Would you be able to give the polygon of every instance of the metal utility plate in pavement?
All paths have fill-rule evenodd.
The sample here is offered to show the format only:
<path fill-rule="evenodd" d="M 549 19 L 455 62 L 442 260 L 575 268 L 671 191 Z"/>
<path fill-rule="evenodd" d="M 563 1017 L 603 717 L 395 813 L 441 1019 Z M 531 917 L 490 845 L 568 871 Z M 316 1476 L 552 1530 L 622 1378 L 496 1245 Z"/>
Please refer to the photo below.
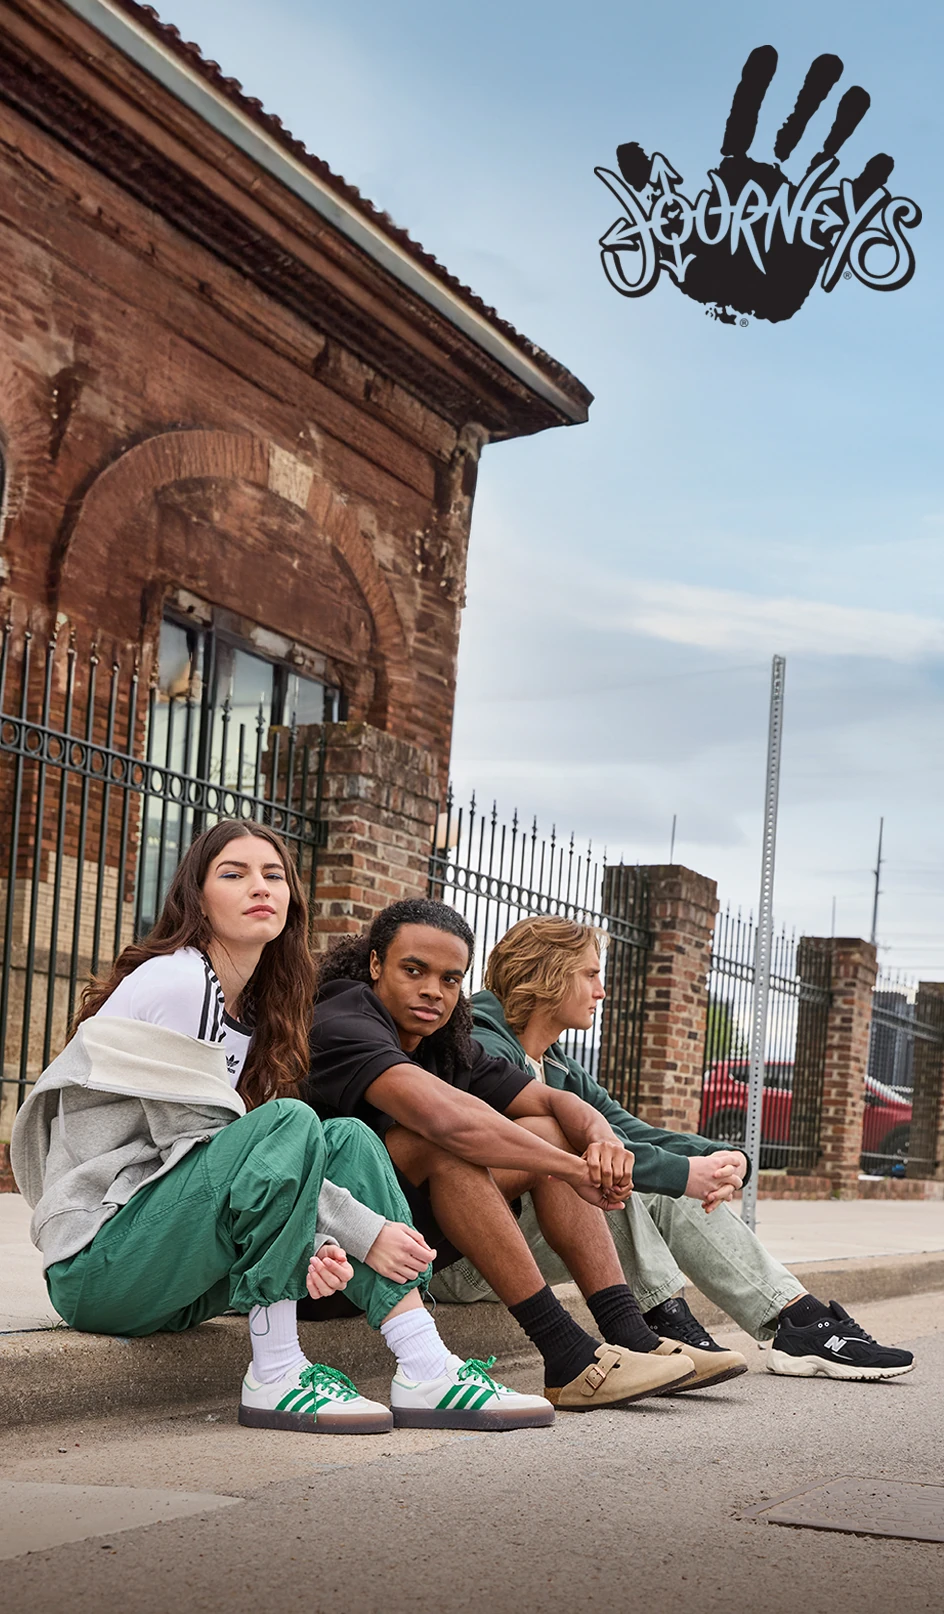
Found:
<path fill-rule="evenodd" d="M 740 1516 L 788 1526 L 944 1543 L 944 1484 L 909 1482 L 850 1476 L 843 1476 L 819 1484 L 801 1492 L 768 1502 Z"/>
<path fill-rule="evenodd" d="M 21 1482 L 0 1480 L 0 1559 L 7 1559 L 73 1542 L 212 1511 L 239 1504 L 243 1498 L 209 1493 L 191 1493 L 159 1489 Z"/>

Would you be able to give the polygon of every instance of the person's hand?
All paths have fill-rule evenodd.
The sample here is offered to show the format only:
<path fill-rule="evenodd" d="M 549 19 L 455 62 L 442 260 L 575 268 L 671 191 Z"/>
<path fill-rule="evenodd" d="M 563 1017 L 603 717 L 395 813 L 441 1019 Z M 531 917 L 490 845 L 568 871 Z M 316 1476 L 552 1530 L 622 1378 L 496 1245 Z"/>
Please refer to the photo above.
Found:
<path fill-rule="evenodd" d="M 559 1174 L 586 1202 L 605 1211 L 623 1210 L 628 1195 L 632 1190 L 632 1173 L 633 1155 L 618 1143 L 614 1145 L 602 1145 L 606 1149 L 613 1148 L 618 1152 L 608 1162 L 606 1168 L 613 1179 L 608 1187 L 594 1180 L 594 1176 L 602 1176 L 605 1164 L 597 1158 L 592 1167 L 585 1156 L 573 1157 L 573 1172 Z M 601 1145 L 591 1145 L 590 1149 L 598 1149 Z"/>
<path fill-rule="evenodd" d="M 590 1204 L 605 1211 L 613 1211 L 623 1209 L 626 1201 L 615 1199 L 612 1194 L 593 1184 L 588 1176 L 570 1183 L 580 1197 Z"/>
<path fill-rule="evenodd" d="M 634 1156 L 616 1137 L 608 1140 L 594 1142 L 583 1152 L 583 1158 L 587 1165 L 591 1184 L 600 1188 L 608 1199 L 623 1203 L 632 1191 Z"/>
<path fill-rule="evenodd" d="M 345 1251 L 333 1243 L 326 1241 L 311 1258 L 306 1281 L 309 1294 L 314 1299 L 324 1298 L 345 1288 L 353 1277 L 353 1268 L 347 1260 Z"/>
<path fill-rule="evenodd" d="M 437 1251 L 428 1246 L 420 1233 L 410 1225 L 397 1222 L 387 1222 L 365 1257 L 366 1264 L 381 1275 L 397 1283 L 403 1284 L 410 1282 L 420 1275 L 435 1258 Z"/>
<path fill-rule="evenodd" d="M 740 1150 L 722 1150 L 709 1155 L 692 1157 L 689 1162 L 688 1182 L 685 1191 L 686 1196 L 701 1199 L 705 1212 L 710 1212 L 719 1204 L 732 1199 L 742 1186 L 747 1170 L 747 1159 Z"/>

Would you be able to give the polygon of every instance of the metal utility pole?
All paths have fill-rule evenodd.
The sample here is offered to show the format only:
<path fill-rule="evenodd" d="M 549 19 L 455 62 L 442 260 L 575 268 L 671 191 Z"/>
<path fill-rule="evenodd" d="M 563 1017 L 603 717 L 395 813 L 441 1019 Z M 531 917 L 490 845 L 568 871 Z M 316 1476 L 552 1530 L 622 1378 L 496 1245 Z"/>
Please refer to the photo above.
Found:
<path fill-rule="evenodd" d="M 877 943 L 877 923 L 879 899 L 881 894 L 880 887 L 880 882 L 882 862 L 882 849 L 884 818 L 880 817 L 880 821 L 876 867 L 873 872 L 875 881 L 870 939 L 873 945 Z"/>
<path fill-rule="evenodd" d="M 677 814 L 673 814 L 672 827 L 670 843 L 669 865 L 674 865 L 674 850 L 676 835 Z"/>
<path fill-rule="evenodd" d="M 785 657 L 773 656 L 772 668 L 761 876 L 755 951 L 752 1003 L 745 1150 L 752 1164 L 751 1176 L 743 1191 L 741 1217 L 753 1231 L 756 1219 L 757 1180 L 760 1164 L 760 1145 L 773 928 L 772 913 L 785 674 Z"/>

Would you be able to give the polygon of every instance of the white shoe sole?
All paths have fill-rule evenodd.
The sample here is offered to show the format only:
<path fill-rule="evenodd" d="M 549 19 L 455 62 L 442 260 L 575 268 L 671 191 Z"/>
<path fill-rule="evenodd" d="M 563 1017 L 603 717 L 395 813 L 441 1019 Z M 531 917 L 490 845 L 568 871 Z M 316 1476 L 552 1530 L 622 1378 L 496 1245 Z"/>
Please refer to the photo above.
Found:
<path fill-rule="evenodd" d="M 913 1370 L 915 1363 L 897 1367 L 878 1367 L 872 1368 L 852 1365 L 814 1355 L 798 1357 L 771 1348 L 767 1364 L 767 1371 L 783 1376 L 802 1377 L 824 1376 L 835 1379 L 864 1381 L 888 1379 L 901 1376 Z"/>

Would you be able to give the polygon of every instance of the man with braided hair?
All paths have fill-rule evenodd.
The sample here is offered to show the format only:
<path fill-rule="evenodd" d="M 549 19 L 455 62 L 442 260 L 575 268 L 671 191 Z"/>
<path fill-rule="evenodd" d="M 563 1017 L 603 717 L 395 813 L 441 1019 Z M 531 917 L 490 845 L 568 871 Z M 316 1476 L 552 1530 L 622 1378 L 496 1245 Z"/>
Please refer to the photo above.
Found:
<path fill-rule="evenodd" d="M 604 1212 L 623 1208 L 632 1187 L 632 1155 L 597 1110 L 580 1098 L 545 1085 L 507 1058 L 487 1056 L 471 1037 L 471 1016 L 461 986 L 472 959 L 474 938 L 463 917 L 445 904 L 419 899 L 393 904 L 378 916 L 367 935 L 339 942 L 322 961 L 312 1029 L 310 1077 L 305 1095 L 323 1118 L 345 1114 L 362 1119 L 383 1137 L 418 1229 L 438 1251 L 438 1266 L 466 1257 L 485 1277 L 544 1358 L 545 1395 L 559 1407 L 589 1410 L 719 1380 L 747 1370 L 743 1357 L 685 1350 L 649 1329 L 624 1278 Z M 548 1287 L 519 1229 L 512 1207 L 528 1192 L 542 1234 L 580 1286 L 604 1343 L 582 1329 Z M 432 1413 L 450 1386 L 401 1384 L 394 1380 L 392 1410 L 421 1403 Z"/>

